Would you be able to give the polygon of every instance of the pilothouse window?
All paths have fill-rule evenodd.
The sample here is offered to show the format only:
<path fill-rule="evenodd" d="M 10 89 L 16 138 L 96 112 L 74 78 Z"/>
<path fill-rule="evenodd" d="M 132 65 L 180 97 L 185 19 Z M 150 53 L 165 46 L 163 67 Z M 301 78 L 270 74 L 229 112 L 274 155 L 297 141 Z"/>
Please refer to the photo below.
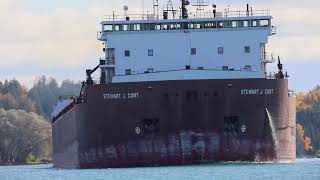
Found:
<path fill-rule="evenodd" d="M 161 24 L 161 29 L 163 30 L 167 30 L 168 29 L 168 25 L 166 24 Z"/>
<path fill-rule="evenodd" d="M 140 24 L 135 24 L 134 27 L 135 32 L 136 31 L 140 31 L 141 29 L 141 28 Z"/>
<path fill-rule="evenodd" d="M 258 25 L 257 21 L 256 20 L 252 20 L 254 21 L 251 21 L 251 26 L 253 27 L 257 27 Z"/>
<path fill-rule="evenodd" d="M 176 24 L 171 24 L 169 25 L 170 29 L 176 29 Z"/>
<path fill-rule="evenodd" d="M 212 23 L 210 22 L 205 22 L 204 27 L 206 28 L 210 28 Z"/>
<path fill-rule="evenodd" d="M 129 26 L 129 30 L 132 31 L 134 31 L 135 30 L 134 25 L 135 24 L 130 24 Z"/>
<path fill-rule="evenodd" d="M 142 24 L 143 30 L 150 30 L 150 26 L 151 28 L 150 24 Z"/>
<path fill-rule="evenodd" d="M 122 29 L 122 25 L 115 25 L 114 28 L 115 31 L 121 31 Z"/>
<path fill-rule="evenodd" d="M 237 26 L 237 21 L 232 21 L 232 28 L 236 28 Z"/>
<path fill-rule="evenodd" d="M 249 22 L 247 21 L 243 21 L 243 27 L 248 27 L 249 26 Z"/>
<path fill-rule="evenodd" d="M 150 24 L 150 30 L 155 30 L 156 28 L 156 24 Z"/>
<path fill-rule="evenodd" d="M 129 30 L 129 26 L 127 25 L 123 25 L 123 31 L 128 31 Z"/>
<path fill-rule="evenodd" d="M 212 22 L 211 24 L 211 28 L 217 28 L 217 22 Z"/>
<path fill-rule="evenodd" d="M 226 28 L 230 28 L 231 26 L 231 22 L 229 21 L 224 21 L 224 23 L 223 27 Z"/>
<path fill-rule="evenodd" d="M 260 20 L 260 26 L 263 27 L 268 27 L 270 23 L 269 24 L 269 20 Z"/>
<path fill-rule="evenodd" d="M 104 31 L 112 31 L 113 29 L 113 25 L 105 25 L 104 27 Z"/>
<path fill-rule="evenodd" d="M 244 21 L 238 21 L 238 27 L 244 27 Z"/>
<path fill-rule="evenodd" d="M 191 26 L 192 29 L 200 29 L 200 24 L 198 23 L 192 23 Z"/>

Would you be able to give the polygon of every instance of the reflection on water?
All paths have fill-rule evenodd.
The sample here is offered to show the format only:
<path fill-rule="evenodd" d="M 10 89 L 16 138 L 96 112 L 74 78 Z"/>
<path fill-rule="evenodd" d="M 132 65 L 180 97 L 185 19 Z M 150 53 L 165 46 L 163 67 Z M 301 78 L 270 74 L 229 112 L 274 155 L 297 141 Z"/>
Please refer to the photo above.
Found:
<path fill-rule="evenodd" d="M 288 164 L 258 163 L 244 163 L 240 162 L 224 163 L 211 164 L 187 166 L 160 167 L 144 168 L 101 169 L 81 170 L 69 170 L 55 169 L 50 165 L 20 166 L 8 166 L 0 167 L 0 180 L 61 180 L 65 180 L 90 180 L 94 179 L 109 180 L 116 180 L 137 179 L 146 180 L 153 179 L 151 180 L 186 179 L 206 180 L 211 179 L 278 179 L 320 179 L 320 159 L 299 159 L 296 163 Z"/>

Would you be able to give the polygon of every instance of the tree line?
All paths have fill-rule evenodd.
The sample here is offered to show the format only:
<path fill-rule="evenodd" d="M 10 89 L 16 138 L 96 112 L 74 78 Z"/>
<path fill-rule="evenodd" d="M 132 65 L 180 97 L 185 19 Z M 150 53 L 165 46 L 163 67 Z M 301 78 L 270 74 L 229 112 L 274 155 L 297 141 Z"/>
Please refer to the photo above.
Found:
<path fill-rule="evenodd" d="M 20 164 L 29 161 L 39 162 L 40 161 L 50 161 L 52 157 L 52 141 L 51 114 L 56 103 L 60 95 L 78 95 L 82 85 L 69 80 L 64 80 L 60 86 L 55 79 L 42 76 L 36 80 L 32 88 L 29 90 L 24 86 L 20 84 L 17 80 L 7 80 L 3 82 L 0 81 L 0 164 Z"/>

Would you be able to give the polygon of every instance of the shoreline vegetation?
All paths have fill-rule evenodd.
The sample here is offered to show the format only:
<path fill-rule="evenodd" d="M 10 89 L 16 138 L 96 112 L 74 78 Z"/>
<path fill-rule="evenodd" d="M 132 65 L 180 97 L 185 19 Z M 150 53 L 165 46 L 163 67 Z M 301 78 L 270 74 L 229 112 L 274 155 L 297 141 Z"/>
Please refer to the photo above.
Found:
<path fill-rule="evenodd" d="M 52 137 L 51 114 L 55 105 L 57 102 L 60 95 L 78 95 L 82 85 L 69 80 L 64 80 L 60 86 L 55 79 L 42 76 L 36 80 L 32 88 L 28 89 L 15 80 L 0 82 L 0 164 L 32 164 L 52 161 Z"/>
<path fill-rule="evenodd" d="M 0 82 L 0 166 L 17 165 L 26 165 L 45 164 L 52 163 L 52 140 L 51 113 L 60 95 L 77 96 L 81 88 L 81 83 L 69 80 L 65 80 L 60 84 L 53 78 L 41 77 L 37 78 L 30 90 L 15 80 Z M 316 158 L 320 158 L 320 86 L 318 86 L 306 93 L 300 93 L 296 94 L 297 104 L 297 157 Z"/>

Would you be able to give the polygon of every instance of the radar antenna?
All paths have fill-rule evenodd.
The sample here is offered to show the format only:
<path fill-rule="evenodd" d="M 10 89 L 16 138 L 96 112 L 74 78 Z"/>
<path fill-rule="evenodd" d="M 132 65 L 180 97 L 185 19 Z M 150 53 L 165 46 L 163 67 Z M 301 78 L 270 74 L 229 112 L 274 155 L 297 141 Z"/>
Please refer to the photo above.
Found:
<path fill-rule="evenodd" d="M 125 13 L 125 17 L 127 17 L 127 13 L 129 9 L 130 8 L 126 5 L 124 5 L 123 9 Z"/>
<path fill-rule="evenodd" d="M 123 8 L 125 16 L 125 17 L 127 21 L 129 20 L 128 13 L 129 7 L 126 5 L 125 4 Z"/>
<path fill-rule="evenodd" d="M 190 3 L 188 0 L 181 0 L 182 4 L 181 9 L 182 13 L 181 18 L 184 19 L 188 19 L 188 13 L 187 6 L 191 4 Z"/>

